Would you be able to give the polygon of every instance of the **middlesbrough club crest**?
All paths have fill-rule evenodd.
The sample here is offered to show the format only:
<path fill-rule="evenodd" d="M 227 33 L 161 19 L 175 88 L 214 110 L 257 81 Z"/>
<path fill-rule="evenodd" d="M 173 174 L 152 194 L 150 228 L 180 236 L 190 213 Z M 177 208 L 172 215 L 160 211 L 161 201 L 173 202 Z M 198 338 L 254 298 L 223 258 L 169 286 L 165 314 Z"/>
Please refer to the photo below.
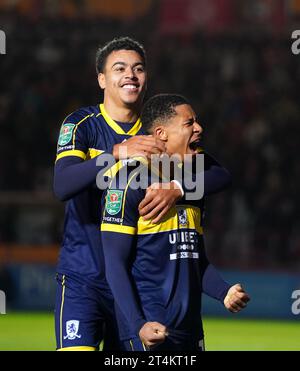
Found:
<path fill-rule="evenodd" d="M 81 323 L 77 320 L 70 320 L 66 322 L 66 331 L 67 335 L 63 337 L 65 338 L 63 339 L 73 340 L 77 338 L 81 339 L 81 335 L 78 335 L 79 327 L 79 323 Z"/>
<path fill-rule="evenodd" d="M 185 208 L 178 208 L 180 207 L 177 208 L 178 212 L 178 218 L 179 224 L 182 228 L 182 226 L 186 226 L 188 221 L 187 218 L 187 212 Z"/>

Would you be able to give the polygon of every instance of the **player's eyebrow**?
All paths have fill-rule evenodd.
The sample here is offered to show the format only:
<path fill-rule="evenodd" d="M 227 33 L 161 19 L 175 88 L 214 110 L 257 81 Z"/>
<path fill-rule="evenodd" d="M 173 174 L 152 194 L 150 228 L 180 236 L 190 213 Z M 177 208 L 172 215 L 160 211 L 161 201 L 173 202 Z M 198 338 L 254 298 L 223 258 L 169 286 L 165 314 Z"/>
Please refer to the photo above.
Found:
<path fill-rule="evenodd" d="M 116 65 L 128 66 L 127 65 L 127 63 L 120 61 L 115 62 L 112 66 L 112 68 Z M 136 66 L 140 65 L 144 67 L 145 67 L 143 63 L 141 62 L 137 62 L 133 64 L 132 67 L 136 67 Z"/>
<path fill-rule="evenodd" d="M 144 67 L 145 69 L 145 64 L 142 62 L 137 62 L 133 64 L 133 67 L 140 66 Z"/>
<path fill-rule="evenodd" d="M 112 68 L 116 65 L 121 65 L 126 66 L 126 63 L 124 62 L 119 61 L 115 62 L 112 66 Z"/>
<path fill-rule="evenodd" d="M 184 121 L 184 124 L 191 125 L 196 121 L 196 118 L 192 118 L 194 117 L 187 119 Z"/>

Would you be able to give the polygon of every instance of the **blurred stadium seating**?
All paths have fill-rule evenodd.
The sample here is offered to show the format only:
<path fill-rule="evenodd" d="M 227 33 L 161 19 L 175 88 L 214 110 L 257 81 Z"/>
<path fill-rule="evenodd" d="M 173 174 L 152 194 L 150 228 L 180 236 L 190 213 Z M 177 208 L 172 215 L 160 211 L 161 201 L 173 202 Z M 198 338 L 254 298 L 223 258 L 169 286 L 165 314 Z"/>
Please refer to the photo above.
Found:
<path fill-rule="evenodd" d="M 268 0 L 211 0 L 65 1 L 1 1 L 0 3 L 0 26 L 7 34 L 7 54 L 0 56 L 1 83 L 0 88 L 0 274 L 2 278 L 0 288 L 10 293 L 15 277 L 19 277 L 21 266 L 26 270 L 25 277 L 33 270 L 27 264 L 34 264 L 37 273 L 31 275 L 33 282 L 44 273 L 38 273 L 40 267 L 46 266 L 53 272 L 61 236 L 64 207 L 56 201 L 52 193 L 52 176 L 57 136 L 61 122 L 68 113 L 81 106 L 95 104 L 101 101 L 101 94 L 97 85 L 94 64 L 95 49 L 102 43 L 116 36 L 129 35 L 143 42 L 148 53 L 150 79 L 148 95 L 163 92 L 173 92 L 185 94 L 197 109 L 205 131 L 205 148 L 231 171 L 233 178 L 233 189 L 207 200 L 206 244 L 209 256 L 219 268 L 297 273 L 300 266 L 300 223 L 299 206 L 300 172 L 299 161 L 300 113 L 298 91 L 300 76 L 299 58 L 291 53 L 291 31 L 299 25 L 300 1 Z M 18 306 L 20 297 L 11 299 L 12 305 Z M 46 275 L 42 285 L 49 280 Z"/>

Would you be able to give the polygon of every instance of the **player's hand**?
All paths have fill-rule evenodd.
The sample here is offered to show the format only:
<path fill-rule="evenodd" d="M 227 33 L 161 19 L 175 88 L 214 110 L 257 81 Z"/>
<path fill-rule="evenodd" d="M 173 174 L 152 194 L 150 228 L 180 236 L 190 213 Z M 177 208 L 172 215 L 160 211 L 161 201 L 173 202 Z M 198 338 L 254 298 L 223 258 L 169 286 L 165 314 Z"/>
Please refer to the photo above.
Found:
<path fill-rule="evenodd" d="M 224 300 L 224 305 L 230 312 L 235 313 L 239 312 L 240 311 L 247 306 L 248 301 L 249 302 L 250 298 L 249 296 L 244 290 L 240 284 L 234 284 L 228 291 L 226 296 Z"/>
<path fill-rule="evenodd" d="M 180 199 L 182 198 L 182 194 L 179 188 L 176 183 L 172 182 L 168 183 L 164 183 L 163 187 L 161 183 L 154 183 L 147 188 L 145 197 L 139 205 L 139 212 L 140 216 L 142 216 L 144 220 L 148 220 L 153 219 L 151 223 L 158 223 L 176 203 Z"/>
<path fill-rule="evenodd" d="M 140 330 L 139 333 L 139 337 L 146 347 L 150 347 L 161 343 L 165 341 L 166 336 L 168 336 L 167 328 L 163 325 L 158 322 L 146 322 Z"/>
<path fill-rule="evenodd" d="M 142 156 L 150 158 L 152 154 L 160 154 L 166 151 L 165 145 L 163 141 L 150 135 L 139 135 L 131 138 L 121 143 L 114 145 L 113 150 L 113 155 L 115 158 L 117 160 L 135 157 Z"/>

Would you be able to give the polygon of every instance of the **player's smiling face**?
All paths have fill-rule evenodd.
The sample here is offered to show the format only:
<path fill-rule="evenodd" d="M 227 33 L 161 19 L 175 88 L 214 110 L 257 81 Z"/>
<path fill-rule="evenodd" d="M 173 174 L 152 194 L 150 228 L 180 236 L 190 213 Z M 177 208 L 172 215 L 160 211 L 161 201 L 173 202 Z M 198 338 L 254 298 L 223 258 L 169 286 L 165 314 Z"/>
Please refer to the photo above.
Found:
<path fill-rule="evenodd" d="M 117 104 L 126 105 L 132 105 L 141 104 L 146 88 L 146 83 L 147 75 L 143 61 L 140 55 L 136 52 L 132 50 L 119 50 L 111 53 L 107 58 L 103 73 L 99 74 L 98 79 L 100 86 L 105 92 L 105 98 L 112 100 Z"/>
<path fill-rule="evenodd" d="M 203 130 L 201 126 L 197 121 L 195 113 L 190 105 L 184 104 L 176 107 L 175 110 L 177 114 L 176 116 L 172 117 L 166 125 L 158 126 L 154 131 L 157 136 L 161 139 L 165 141 L 166 149 L 168 154 L 171 155 L 178 154 L 183 161 L 185 154 L 189 154 L 194 155 L 198 153 L 196 144 L 199 144 Z"/>

